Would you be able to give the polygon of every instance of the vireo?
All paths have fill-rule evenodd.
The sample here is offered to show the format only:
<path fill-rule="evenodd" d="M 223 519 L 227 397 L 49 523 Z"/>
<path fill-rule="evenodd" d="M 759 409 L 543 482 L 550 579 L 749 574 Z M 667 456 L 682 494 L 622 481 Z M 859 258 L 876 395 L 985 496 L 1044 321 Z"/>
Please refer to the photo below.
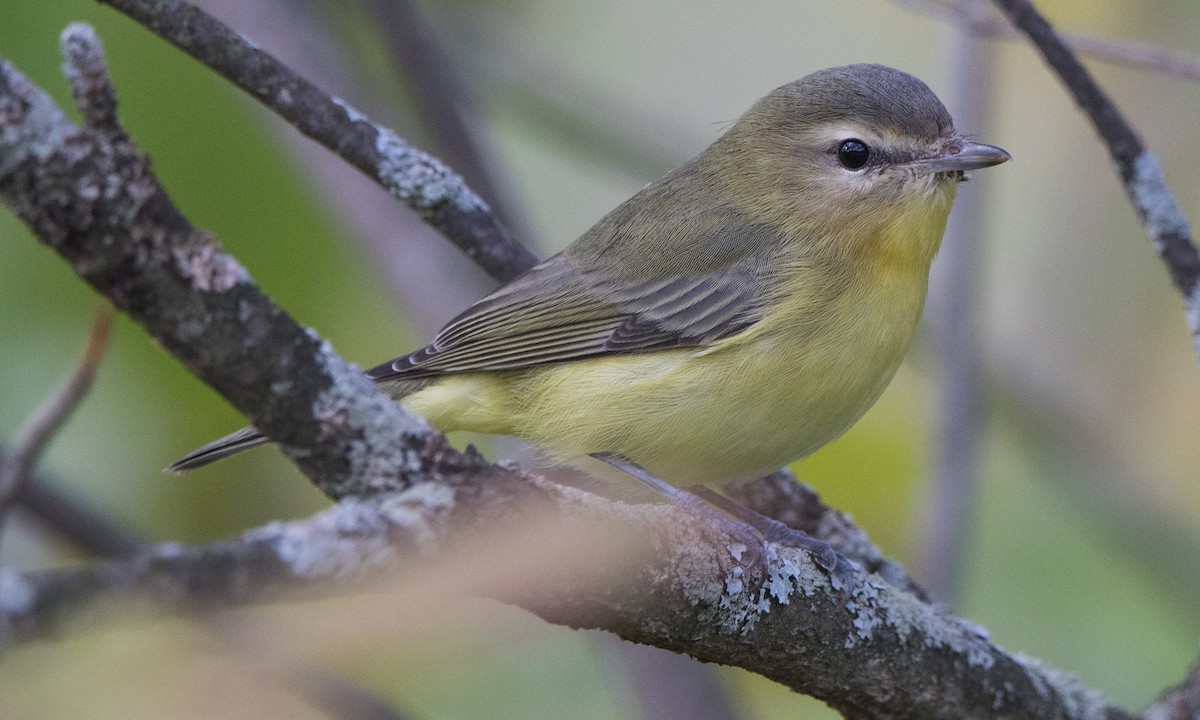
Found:
<path fill-rule="evenodd" d="M 387 392 L 441 431 L 463 430 L 516 436 L 563 460 L 607 452 L 630 460 L 674 485 L 713 484 L 765 474 L 809 454 L 839 436 L 873 404 L 894 374 L 910 344 L 925 300 L 930 263 L 940 243 L 956 189 L 966 172 L 1006 162 L 1006 151 L 962 138 L 941 102 L 925 84 L 907 73 L 879 65 L 861 64 L 822 70 L 775 90 L 757 103 L 705 151 L 620 204 L 567 248 L 479 301 L 445 326 L 430 345 L 367 371 Z M 178 472 L 267 441 L 251 427 L 197 449 L 170 467 Z"/>

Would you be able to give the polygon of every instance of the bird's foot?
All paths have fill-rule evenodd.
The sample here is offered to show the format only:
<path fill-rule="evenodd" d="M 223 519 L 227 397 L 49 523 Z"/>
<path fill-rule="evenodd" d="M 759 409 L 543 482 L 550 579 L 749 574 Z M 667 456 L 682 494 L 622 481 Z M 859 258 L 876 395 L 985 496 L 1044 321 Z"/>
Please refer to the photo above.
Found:
<path fill-rule="evenodd" d="M 742 505 L 715 491 L 703 486 L 690 486 L 689 492 L 756 529 L 764 540 L 806 551 L 817 565 L 827 574 L 834 590 L 845 593 L 853 587 L 856 572 L 860 569 L 857 563 L 837 551 L 828 543 Z"/>
<path fill-rule="evenodd" d="M 813 560 L 828 576 L 835 591 L 846 592 L 853 586 L 857 565 L 827 543 L 750 509 L 704 486 L 693 486 L 687 489 L 680 489 L 655 476 L 640 465 L 619 454 L 608 452 L 592 453 L 593 457 L 639 480 L 673 504 L 715 519 L 720 522 L 729 522 L 727 517 L 711 509 L 715 507 L 738 521 L 739 525 L 755 531 L 763 540 L 801 549 L 809 553 Z"/>

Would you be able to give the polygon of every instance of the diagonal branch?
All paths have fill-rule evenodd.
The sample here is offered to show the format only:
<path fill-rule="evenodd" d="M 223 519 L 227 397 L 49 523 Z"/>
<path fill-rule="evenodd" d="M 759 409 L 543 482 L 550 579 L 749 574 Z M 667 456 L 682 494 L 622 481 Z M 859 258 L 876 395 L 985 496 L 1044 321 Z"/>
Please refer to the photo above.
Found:
<path fill-rule="evenodd" d="M 1112 39 L 1074 33 L 1059 33 L 1063 40 L 1074 52 L 1105 62 L 1147 72 L 1196 82 L 1200 80 L 1200 54 L 1126 39 Z M 894 0 L 897 4 L 917 12 L 958 24 L 974 36 L 1013 40 L 1020 39 L 1020 34 L 1004 18 L 984 19 L 971 17 L 969 0 Z"/>
<path fill-rule="evenodd" d="M 517 242 L 497 220 L 486 202 L 467 186 L 460 177 L 438 159 L 419 150 L 338 98 L 328 95 L 216 19 L 182 0 L 102 0 L 206 65 L 274 111 L 306 135 L 336 153 L 401 200 L 497 280 L 509 280 L 536 264 L 536 257 Z"/>
<path fill-rule="evenodd" d="M 1200 254 L 1193 243 L 1190 228 L 1166 184 L 1160 163 L 1144 144 L 1116 107 L 1054 30 L 1028 0 L 994 0 L 995 5 L 1008 17 L 1012 24 L 1027 35 L 1088 117 L 1106 145 L 1129 198 L 1145 231 L 1155 250 L 1166 265 L 1174 284 L 1183 296 L 1187 323 L 1196 351 L 1200 355 Z"/>
<path fill-rule="evenodd" d="M 207 382 L 283 448 L 326 493 L 336 497 L 406 486 L 409 470 L 425 467 L 421 457 L 436 453 L 442 441 L 373 389 L 371 383 L 311 332 L 299 326 L 252 284 L 243 268 L 179 214 L 114 116 L 115 96 L 108 81 L 98 40 L 86 26 L 72 26 L 63 33 L 65 70 L 86 119 L 82 127 L 73 126 L 49 98 L 8 65 L 0 66 L 0 196 L 43 242 L 63 256 L 75 272 L 136 321 L 197 376 Z"/>
<path fill-rule="evenodd" d="M 835 593 L 807 555 L 794 549 L 759 544 L 741 528 L 671 505 L 632 506 L 557 486 L 513 471 L 479 464 L 473 467 L 439 467 L 439 482 L 416 485 L 404 492 L 344 501 L 310 519 L 269 525 L 208 547 L 154 546 L 131 559 L 76 571 L 0 575 L 0 630 L 10 643 L 69 629 L 62 621 L 84 613 L 101 600 L 140 599 L 177 612 L 320 596 L 388 586 L 386 578 L 417 558 L 436 565 L 450 586 L 523 606 L 556 624 L 609 630 L 627 639 L 693 655 L 702 660 L 742 667 L 824 700 L 850 718 L 1128 718 L 1071 679 L 996 648 L 981 629 L 949 616 L 875 576 L 858 573 L 848 594 Z M 497 526 L 525 528 L 526 545 L 496 548 Z M 515 578 L 503 558 L 536 556 Z M 478 567 L 506 567 L 501 573 L 480 573 Z M 407 574 L 398 585 L 411 586 Z"/>

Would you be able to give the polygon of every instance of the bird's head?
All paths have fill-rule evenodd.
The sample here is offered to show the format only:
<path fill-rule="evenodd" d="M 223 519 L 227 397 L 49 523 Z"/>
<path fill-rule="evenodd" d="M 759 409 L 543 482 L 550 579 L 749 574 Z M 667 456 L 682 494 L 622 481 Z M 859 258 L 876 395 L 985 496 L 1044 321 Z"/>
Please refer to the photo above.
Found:
<path fill-rule="evenodd" d="M 759 215 L 790 226 L 808 236 L 869 237 L 883 227 L 904 222 L 943 225 L 958 183 L 966 179 L 966 172 L 1002 163 L 1011 158 L 1003 149 L 969 140 L 958 134 L 944 105 L 923 82 L 904 72 L 880 65 L 860 64 L 821 70 L 777 89 L 756 103 L 715 146 L 713 160 L 728 188 Z"/>

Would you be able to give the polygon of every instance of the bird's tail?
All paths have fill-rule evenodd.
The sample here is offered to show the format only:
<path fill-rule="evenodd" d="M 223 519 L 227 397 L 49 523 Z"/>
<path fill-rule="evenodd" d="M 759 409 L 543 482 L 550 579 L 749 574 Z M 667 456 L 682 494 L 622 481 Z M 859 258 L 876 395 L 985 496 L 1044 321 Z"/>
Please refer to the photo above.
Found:
<path fill-rule="evenodd" d="M 204 466 L 228 456 L 268 442 L 268 439 L 253 427 L 247 427 L 213 441 L 190 452 L 177 460 L 166 468 L 165 472 L 178 475 L 190 470 Z"/>
<path fill-rule="evenodd" d="M 202 446 L 188 453 L 171 464 L 163 470 L 176 475 L 198 468 L 242 451 L 270 442 L 268 438 L 252 427 L 247 427 Z M 398 401 L 406 396 L 431 384 L 433 379 L 407 380 L 389 379 L 378 382 L 378 387 L 393 399 Z"/>

